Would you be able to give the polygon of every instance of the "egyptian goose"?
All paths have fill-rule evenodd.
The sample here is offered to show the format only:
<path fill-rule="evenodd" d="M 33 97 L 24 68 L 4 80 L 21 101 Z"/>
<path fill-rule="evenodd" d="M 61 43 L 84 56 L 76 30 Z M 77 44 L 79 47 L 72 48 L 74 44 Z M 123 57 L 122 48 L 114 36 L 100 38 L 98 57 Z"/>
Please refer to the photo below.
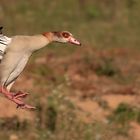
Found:
<path fill-rule="evenodd" d="M 49 32 L 45 32 L 41 34 L 31 36 L 17 35 L 10 38 L 3 35 L 2 32 L 2 26 L 0 29 L 0 56 L 1 54 L 0 72 L 0 93 L 1 93 L 7 98 L 13 102 L 17 104 L 17 108 L 20 107 L 20 108 L 29 109 L 34 109 L 36 108 L 32 106 L 25 103 L 24 102 L 22 99 L 26 97 L 29 94 L 19 91 L 18 93 L 14 93 L 10 90 L 15 81 L 21 73 L 26 65 L 26 64 L 33 52 L 40 49 L 44 47 L 50 43 L 55 42 L 65 43 L 69 43 L 80 46 L 81 44 L 79 41 L 74 38 L 72 34 L 66 31 Z M 3 49 L 1 49 L 2 48 L 3 46 Z"/>

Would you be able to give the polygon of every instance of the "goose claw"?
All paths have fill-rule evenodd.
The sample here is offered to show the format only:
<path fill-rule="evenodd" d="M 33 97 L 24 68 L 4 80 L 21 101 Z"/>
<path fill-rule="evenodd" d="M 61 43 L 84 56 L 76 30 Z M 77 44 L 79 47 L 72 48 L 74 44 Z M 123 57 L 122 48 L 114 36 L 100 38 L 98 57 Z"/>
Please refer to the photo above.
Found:
<path fill-rule="evenodd" d="M 14 98 L 18 99 L 25 98 L 28 94 L 29 96 L 29 93 L 25 93 L 21 91 L 17 92 L 15 95 L 14 93 Z"/>
<path fill-rule="evenodd" d="M 19 108 L 24 109 L 35 110 L 36 108 L 36 107 L 26 104 L 20 105 L 19 103 L 16 108 L 18 109 Z"/>

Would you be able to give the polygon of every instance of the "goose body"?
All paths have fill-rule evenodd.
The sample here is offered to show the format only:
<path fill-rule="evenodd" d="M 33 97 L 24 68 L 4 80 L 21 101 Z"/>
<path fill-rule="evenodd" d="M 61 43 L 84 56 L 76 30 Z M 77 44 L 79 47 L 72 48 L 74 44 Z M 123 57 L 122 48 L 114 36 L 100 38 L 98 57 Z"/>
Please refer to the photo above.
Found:
<path fill-rule="evenodd" d="M 0 66 L 0 92 L 6 96 L 7 98 L 16 103 L 18 107 L 26 108 L 30 109 L 34 109 L 35 108 L 31 106 L 24 103 L 22 100 L 27 94 L 22 92 L 18 92 L 17 94 L 13 95 L 10 90 L 15 81 L 21 73 L 25 67 L 32 53 L 44 47 L 50 43 L 52 42 L 71 43 L 77 45 L 81 45 L 79 41 L 78 41 L 73 37 L 71 33 L 64 31 L 62 32 L 44 32 L 46 33 L 31 36 L 27 36 L 19 35 L 11 37 L 10 43 L 9 41 L 8 44 L 7 44 L 5 53 L 1 61 Z"/>
<path fill-rule="evenodd" d="M 29 59 L 29 58 L 35 50 L 40 48 L 48 44 L 50 42 L 42 35 L 37 35 L 33 36 L 16 36 L 12 37 L 12 39 L 10 43 L 7 47 L 6 54 L 5 54 L 1 63 L 0 66 L 1 74 L 0 72 L 1 77 L 0 80 L 0 84 L 7 87 L 10 83 L 16 80 L 16 79 L 20 74 L 23 70 L 26 65 L 26 64 Z"/>

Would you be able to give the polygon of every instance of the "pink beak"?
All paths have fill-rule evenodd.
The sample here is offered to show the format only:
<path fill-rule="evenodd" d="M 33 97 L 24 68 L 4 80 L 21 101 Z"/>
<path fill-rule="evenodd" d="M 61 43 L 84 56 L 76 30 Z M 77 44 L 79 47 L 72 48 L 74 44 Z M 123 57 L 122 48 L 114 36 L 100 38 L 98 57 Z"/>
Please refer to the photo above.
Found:
<path fill-rule="evenodd" d="M 81 46 L 81 43 L 73 37 L 70 37 L 69 42 L 70 43 L 76 45 Z"/>

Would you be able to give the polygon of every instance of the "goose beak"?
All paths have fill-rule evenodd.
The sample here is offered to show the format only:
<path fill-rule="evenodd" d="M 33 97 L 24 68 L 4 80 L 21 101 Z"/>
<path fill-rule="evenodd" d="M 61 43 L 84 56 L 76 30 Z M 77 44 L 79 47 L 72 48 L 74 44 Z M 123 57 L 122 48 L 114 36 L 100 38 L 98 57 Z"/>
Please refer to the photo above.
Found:
<path fill-rule="evenodd" d="M 74 37 L 70 37 L 69 42 L 69 43 L 79 46 L 81 46 L 81 43 L 76 39 Z"/>

